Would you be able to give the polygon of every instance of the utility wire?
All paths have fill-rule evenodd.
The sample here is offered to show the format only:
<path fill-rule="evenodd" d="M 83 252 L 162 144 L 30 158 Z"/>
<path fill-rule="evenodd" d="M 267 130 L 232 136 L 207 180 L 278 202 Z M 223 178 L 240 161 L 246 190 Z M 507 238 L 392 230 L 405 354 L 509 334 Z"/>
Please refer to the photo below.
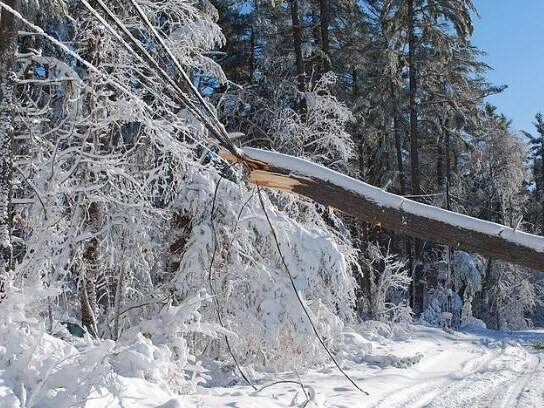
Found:
<path fill-rule="evenodd" d="M 126 26 L 107 6 L 102 0 L 96 0 L 98 5 L 127 37 L 130 41 L 138 50 L 142 55 L 136 52 L 111 26 L 86 0 L 80 0 L 84 5 L 112 34 L 123 46 L 143 64 L 159 73 L 161 78 L 173 88 L 176 94 L 191 113 L 200 119 L 203 123 L 216 137 L 220 132 L 205 116 L 185 94 L 176 82 L 171 78 L 138 40 L 134 36 Z"/>
<path fill-rule="evenodd" d="M 148 105 L 137 95 L 132 92 L 122 84 L 115 79 L 112 75 L 106 74 L 101 71 L 94 65 L 69 48 L 64 44 L 55 38 L 48 34 L 40 27 L 32 23 L 21 15 L 22 14 L 0 0 L 0 7 L 5 9 L 30 28 L 48 40 L 53 44 L 77 60 L 88 69 L 99 76 L 108 83 L 118 90 L 134 99 L 137 105 L 143 108 L 152 114 L 154 113 Z M 210 153 L 215 154 L 209 147 L 203 144 L 203 143 L 187 133 L 186 136 L 198 145 Z"/>
<path fill-rule="evenodd" d="M 220 142 L 236 157 L 241 159 L 242 155 L 229 137 L 221 122 L 218 119 L 214 112 L 197 89 L 183 68 L 178 60 L 167 45 L 156 29 L 151 23 L 143 10 L 135 0 L 129 0 L 132 5 L 140 17 L 144 22 L 172 61 L 195 96 L 200 102 L 207 113 L 214 123 L 215 126 L 220 129 L 220 133 L 216 135 Z"/>
<path fill-rule="evenodd" d="M 269 225 L 273 236 L 278 253 L 279 254 L 283 265 L 289 277 L 292 288 L 300 305 L 302 308 L 312 328 L 315 335 L 330 358 L 337 368 L 350 383 L 358 390 L 366 395 L 370 395 L 357 385 L 354 381 L 341 367 L 325 343 L 322 337 L 318 331 L 307 308 L 302 299 L 296 287 L 293 276 L 286 262 L 280 246 L 278 238 L 265 206 L 260 187 L 258 187 L 258 195 L 264 214 Z"/>
<path fill-rule="evenodd" d="M 220 173 L 220 177 L 215 187 L 210 216 L 210 221 L 214 239 L 214 246 L 208 272 L 208 282 L 215 307 L 218 320 L 221 326 L 225 329 L 227 329 L 223 321 L 218 300 L 213 286 L 212 277 L 212 270 L 216 255 L 217 254 L 218 244 L 217 234 L 214 221 L 217 195 L 220 184 L 224 177 L 224 175 Z M 245 381 L 256 391 L 258 391 L 257 387 L 251 382 L 242 369 L 234 353 L 229 340 L 225 334 L 224 339 L 228 350 L 238 370 Z"/>

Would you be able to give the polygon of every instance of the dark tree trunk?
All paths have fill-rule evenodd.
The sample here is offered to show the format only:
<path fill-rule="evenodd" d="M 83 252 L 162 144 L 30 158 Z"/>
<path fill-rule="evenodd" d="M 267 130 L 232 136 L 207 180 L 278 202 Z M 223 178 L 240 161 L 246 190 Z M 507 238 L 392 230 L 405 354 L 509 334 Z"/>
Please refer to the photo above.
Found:
<path fill-rule="evenodd" d="M 444 164 L 444 147 L 442 143 L 442 139 L 439 138 L 436 148 L 437 159 L 436 160 L 436 183 L 438 191 L 442 191 L 445 185 Z"/>
<path fill-rule="evenodd" d="M 183 254 L 184 253 L 191 227 L 191 219 L 186 215 L 181 214 L 179 211 L 175 211 L 171 220 L 171 237 L 169 247 L 168 271 L 171 276 L 169 279 L 178 272 Z"/>
<path fill-rule="evenodd" d="M 82 325 L 92 336 L 98 336 L 96 318 L 98 311 L 96 284 L 100 269 L 100 248 L 98 235 L 101 224 L 101 205 L 97 202 L 92 202 L 88 205 L 85 217 L 85 231 L 93 236 L 84 243 L 82 262 L 80 273 L 79 286 L 79 292 L 81 311 L 81 319 Z M 100 66 L 102 49 L 101 38 L 100 34 L 97 29 L 95 36 L 89 39 L 88 46 L 89 54 L 88 58 L 91 63 L 96 66 Z M 96 132 L 91 128 L 88 135 L 88 143 L 92 147 L 93 151 L 98 149 L 100 145 Z M 93 94 L 89 94 L 87 101 L 87 108 L 91 116 L 95 116 L 95 107 L 98 103 Z M 92 180 L 97 180 L 98 176 L 91 168 L 86 176 Z"/>
<path fill-rule="evenodd" d="M 298 0 L 290 0 L 290 10 L 292 22 L 292 32 L 295 56 L 296 64 L 298 89 L 301 93 L 306 91 L 306 84 L 305 71 L 302 50 L 302 29 L 299 14 L 298 4 Z"/>
<path fill-rule="evenodd" d="M 451 162 L 450 158 L 451 152 L 451 134 L 449 129 L 446 129 L 445 140 L 445 176 L 446 209 L 451 210 Z"/>
<path fill-rule="evenodd" d="M 396 160 L 398 175 L 400 183 L 400 194 L 404 196 L 406 193 L 406 184 L 405 179 L 403 159 L 402 152 L 402 143 L 400 127 L 400 123 L 399 113 L 397 107 L 396 93 L 393 84 L 391 84 L 391 91 L 393 123 L 393 127 L 395 143 L 396 156 Z"/>
<path fill-rule="evenodd" d="M 417 41 L 415 31 L 414 0 L 408 0 L 408 31 L 409 53 L 408 57 L 409 69 L 409 97 L 410 119 L 410 149 L 411 171 L 411 186 L 412 195 L 417 196 L 421 194 L 419 157 L 419 139 L 418 132 L 416 96 L 417 90 L 417 76 L 415 58 L 415 53 L 417 45 Z M 422 260 L 423 242 L 419 239 L 414 239 L 414 262 L 412 270 L 412 297 L 411 306 L 417 316 L 423 312 L 423 302 L 424 290 L 422 264 Z"/>
<path fill-rule="evenodd" d="M 330 48 L 329 29 L 329 19 L 330 21 L 329 12 L 329 4 L 328 0 L 319 0 L 320 10 L 320 24 L 321 36 L 322 50 L 325 55 L 324 67 L 324 71 L 327 72 L 331 70 Z"/>
<path fill-rule="evenodd" d="M 82 260 L 81 273 L 79 283 L 79 293 L 81 309 L 81 319 L 82 325 L 92 336 L 97 336 L 97 329 L 96 314 L 98 310 L 96 288 L 96 282 L 100 266 L 99 263 L 100 250 L 98 237 L 95 235 L 98 233 L 100 221 L 100 207 L 98 203 L 92 201 L 87 210 L 86 231 L 94 236 L 85 242 Z"/>
<path fill-rule="evenodd" d="M 412 195 L 421 195 L 419 159 L 419 142 L 418 131 L 416 98 L 417 88 L 417 78 L 415 58 L 416 44 L 414 8 L 413 0 L 408 0 L 408 22 L 409 26 L 408 30 L 409 52 L 408 60 L 409 66 L 409 98 L 410 120 L 410 143 L 411 173 Z"/>
<path fill-rule="evenodd" d="M 15 109 L 14 104 L 14 88 L 10 77 L 14 69 L 17 46 L 17 22 L 14 16 L 2 7 L 0 18 L 0 302 L 7 291 L 9 271 L 12 266 L 13 256 L 11 237 L 11 206 L 13 163 L 13 118 Z M 19 0 L 6 0 L 6 4 L 16 10 L 20 7 Z"/>
<path fill-rule="evenodd" d="M 250 27 L 251 32 L 250 43 L 251 50 L 250 51 L 250 58 L 249 65 L 250 73 L 249 77 L 250 83 L 252 83 L 254 79 L 255 63 L 255 31 L 254 26 Z"/>

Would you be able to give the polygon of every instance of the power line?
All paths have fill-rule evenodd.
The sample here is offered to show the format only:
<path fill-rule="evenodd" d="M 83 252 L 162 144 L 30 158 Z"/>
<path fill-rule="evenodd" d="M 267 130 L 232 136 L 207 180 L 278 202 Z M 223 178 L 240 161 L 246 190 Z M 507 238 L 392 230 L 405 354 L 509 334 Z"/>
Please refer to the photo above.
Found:
<path fill-rule="evenodd" d="M 265 216 L 271 230 L 279 256 L 280 256 L 282 263 L 289 277 L 290 282 L 297 299 L 305 314 L 312 328 L 315 335 L 330 358 L 337 368 L 350 383 L 359 391 L 367 395 L 370 395 L 357 385 L 353 379 L 342 369 L 337 361 L 325 343 L 322 337 L 318 331 L 311 317 L 311 316 L 298 291 L 292 274 L 289 267 L 286 262 L 280 246 L 278 238 L 265 206 L 260 187 L 258 187 L 258 192 L 259 200 Z"/>
<path fill-rule="evenodd" d="M 132 98 L 141 107 L 150 113 L 153 114 L 150 107 L 137 95 L 132 92 L 122 84 L 115 79 L 110 74 L 106 74 L 101 71 L 93 64 L 82 57 L 77 53 L 55 38 L 48 34 L 40 27 L 32 23 L 22 16 L 22 14 L 0 0 L 0 7 L 5 9 L 37 33 L 41 35 L 65 52 L 80 62 L 88 69 L 99 76 L 108 83 L 118 90 Z M 187 133 L 186 136 L 198 145 L 210 153 L 215 154 L 209 147 L 203 144 L 203 143 Z M 174 116 L 174 113 L 168 112 Z M 176 142 L 180 142 L 177 139 Z"/>
<path fill-rule="evenodd" d="M 129 0 L 141 18 L 172 61 L 193 93 L 199 101 L 214 123 L 220 131 L 216 136 L 223 145 L 237 158 L 241 158 L 242 154 L 229 137 L 222 124 L 190 79 L 178 60 L 164 41 L 155 28 L 151 23 L 142 9 L 135 0 Z"/>

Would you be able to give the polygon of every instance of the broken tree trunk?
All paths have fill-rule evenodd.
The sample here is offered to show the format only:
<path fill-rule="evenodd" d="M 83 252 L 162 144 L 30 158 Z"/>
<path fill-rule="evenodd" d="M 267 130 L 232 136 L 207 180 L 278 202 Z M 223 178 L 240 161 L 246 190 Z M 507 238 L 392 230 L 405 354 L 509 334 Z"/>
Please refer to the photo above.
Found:
<path fill-rule="evenodd" d="M 544 272 L 544 237 L 529 234 L 501 225 L 424 204 L 396 195 L 308 161 L 279 153 L 249 148 L 244 149 L 244 163 L 250 170 L 249 182 L 256 185 L 297 194 L 382 228 L 393 230 L 417 238 L 480 254 L 489 257 L 502 260 Z M 221 150 L 221 156 L 230 161 L 238 161 L 231 153 Z"/>

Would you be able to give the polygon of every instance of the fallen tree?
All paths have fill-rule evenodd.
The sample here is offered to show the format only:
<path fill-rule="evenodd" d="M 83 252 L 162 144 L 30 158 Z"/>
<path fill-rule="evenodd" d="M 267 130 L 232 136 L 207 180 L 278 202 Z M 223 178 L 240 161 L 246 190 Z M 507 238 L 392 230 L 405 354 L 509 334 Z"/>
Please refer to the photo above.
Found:
<path fill-rule="evenodd" d="M 306 160 L 274 152 L 250 148 L 244 148 L 242 159 L 236 157 L 226 150 L 221 150 L 219 155 L 232 162 L 241 162 L 250 170 L 249 182 L 256 185 L 299 195 L 307 198 L 379 227 L 396 231 L 417 238 L 477 253 L 544 272 L 544 237 L 530 234 L 508 227 L 417 202 L 388 192 Z"/>

